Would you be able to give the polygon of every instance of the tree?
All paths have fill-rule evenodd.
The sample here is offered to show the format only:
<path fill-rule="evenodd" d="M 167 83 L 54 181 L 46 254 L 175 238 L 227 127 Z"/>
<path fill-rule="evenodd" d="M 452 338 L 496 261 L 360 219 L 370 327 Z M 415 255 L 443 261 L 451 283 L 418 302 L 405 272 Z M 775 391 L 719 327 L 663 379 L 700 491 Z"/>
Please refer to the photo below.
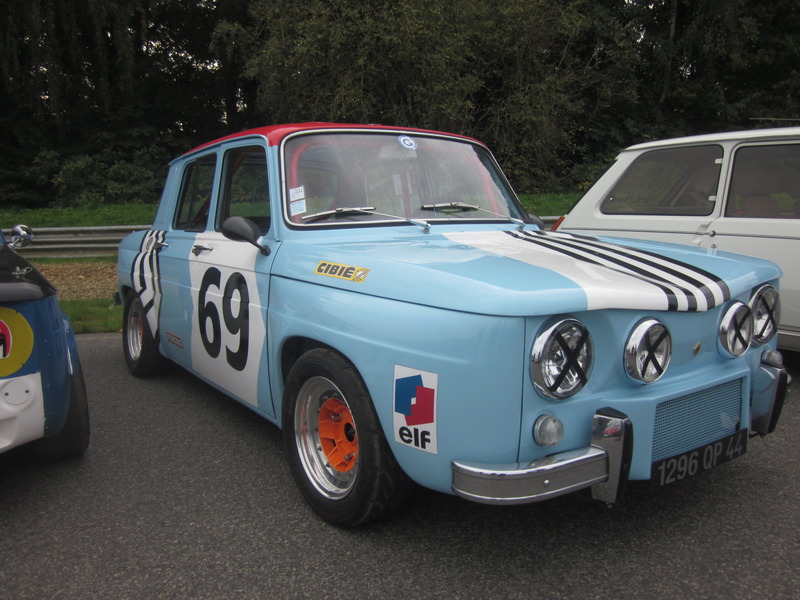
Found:
<path fill-rule="evenodd" d="M 96 203 L 126 199 L 152 200 L 157 198 L 166 160 L 196 137 L 216 135 L 225 130 L 217 64 L 209 46 L 215 22 L 215 3 L 210 0 L 183 2 L 164 0 L 6 0 L 0 12 L 0 131 L 2 160 L 0 191 L 5 202 L 30 204 L 51 202 Z"/>
<path fill-rule="evenodd" d="M 770 123 L 769 118 L 800 119 L 797 70 L 800 63 L 800 8 L 793 0 L 729 0 L 725 2 L 710 0 L 661 0 L 657 2 L 632 0 L 630 4 L 636 26 L 641 33 L 640 50 L 643 59 L 640 63 L 641 97 L 651 109 L 652 137 L 660 137 L 757 126 Z"/>

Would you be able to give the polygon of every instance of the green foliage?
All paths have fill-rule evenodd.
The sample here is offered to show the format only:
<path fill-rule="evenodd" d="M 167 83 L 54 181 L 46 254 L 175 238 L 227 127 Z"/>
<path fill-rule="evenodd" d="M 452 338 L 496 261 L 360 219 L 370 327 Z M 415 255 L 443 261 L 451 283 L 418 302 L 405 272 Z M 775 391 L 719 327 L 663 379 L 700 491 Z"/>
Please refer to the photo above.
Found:
<path fill-rule="evenodd" d="M 459 132 L 483 140 L 493 149 L 516 189 L 528 192 L 585 188 L 622 147 L 644 140 L 722 130 L 800 123 L 800 15 L 795 0 L 563 0 L 507 0 L 495 4 L 481 0 L 225 0 L 128 0 L 5 0 L 0 6 L 0 204 L 8 206 L 100 206 L 116 203 L 149 203 L 157 199 L 167 160 L 195 145 L 250 126 L 293 121 L 327 120 L 405 125 Z"/>
<path fill-rule="evenodd" d="M 0 208 L 0 223 L 4 229 L 20 223 L 26 224 L 34 229 L 45 227 L 76 227 L 130 225 L 147 225 L 153 222 L 157 206 L 154 202 L 150 204 L 130 204 L 104 205 L 93 207 L 54 207 L 34 209 Z"/>

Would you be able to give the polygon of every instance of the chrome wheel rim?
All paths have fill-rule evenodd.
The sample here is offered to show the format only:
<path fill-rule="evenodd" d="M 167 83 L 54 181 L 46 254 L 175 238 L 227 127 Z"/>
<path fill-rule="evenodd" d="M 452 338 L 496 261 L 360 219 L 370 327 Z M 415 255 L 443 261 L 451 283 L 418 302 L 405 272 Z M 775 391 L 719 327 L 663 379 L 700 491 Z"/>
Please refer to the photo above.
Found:
<path fill-rule="evenodd" d="M 138 298 L 131 302 L 128 313 L 126 329 L 127 347 L 130 358 L 134 360 L 138 360 L 141 354 L 143 335 L 144 337 L 144 317 L 142 304 Z"/>
<path fill-rule="evenodd" d="M 319 493 L 330 499 L 336 500 L 345 497 L 353 487 L 358 471 L 358 439 L 351 411 L 345 397 L 334 383 L 325 377 L 316 376 L 307 380 L 300 389 L 294 415 L 295 443 L 301 463 L 308 479 Z"/>

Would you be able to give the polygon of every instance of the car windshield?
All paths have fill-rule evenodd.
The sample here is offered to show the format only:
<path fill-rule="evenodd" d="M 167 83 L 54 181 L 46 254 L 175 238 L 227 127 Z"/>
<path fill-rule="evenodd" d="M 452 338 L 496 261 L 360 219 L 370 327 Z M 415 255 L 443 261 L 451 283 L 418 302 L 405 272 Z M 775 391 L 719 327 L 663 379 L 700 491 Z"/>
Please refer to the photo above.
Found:
<path fill-rule="evenodd" d="M 333 132 L 297 136 L 288 140 L 284 146 L 285 212 L 291 223 L 301 226 L 351 225 L 363 222 L 391 222 L 402 220 L 417 224 L 447 220 L 521 220 L 524 214 L 489 154 L 481 146 L 462 140 L 413 133 Z"/>

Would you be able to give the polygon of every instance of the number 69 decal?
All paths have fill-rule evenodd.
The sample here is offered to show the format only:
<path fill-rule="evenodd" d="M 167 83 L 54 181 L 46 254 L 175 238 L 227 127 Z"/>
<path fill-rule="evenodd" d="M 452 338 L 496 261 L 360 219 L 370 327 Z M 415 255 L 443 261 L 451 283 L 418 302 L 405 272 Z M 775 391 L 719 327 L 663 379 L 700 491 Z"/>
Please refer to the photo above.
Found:
<path fill-rule="evenodd" d="M 239 338 L 238 348 L 234 350 L 226 345 L 225 356 L 229 366 L 238 371 L 243 371 L 247 363 L 249 340 L 249 293 L 244 276 L 238 272 L 231 274 L 222 290 L 221 273 L 218 268 L 210 268 L 204 274 L 199 291 L 198 300 L 198 324 L 203 345 L 208 355 L 215 359 L 220 355 L 222 344 L 222 321 L 228 333 Z M 220 316 L 220 309 L 214 299 L 207 299 L 207 294 L 212 287 L 222 292 L 222 320 Z M 238 309 L 234 315 L 234 292 L 238 292 Z"/>

